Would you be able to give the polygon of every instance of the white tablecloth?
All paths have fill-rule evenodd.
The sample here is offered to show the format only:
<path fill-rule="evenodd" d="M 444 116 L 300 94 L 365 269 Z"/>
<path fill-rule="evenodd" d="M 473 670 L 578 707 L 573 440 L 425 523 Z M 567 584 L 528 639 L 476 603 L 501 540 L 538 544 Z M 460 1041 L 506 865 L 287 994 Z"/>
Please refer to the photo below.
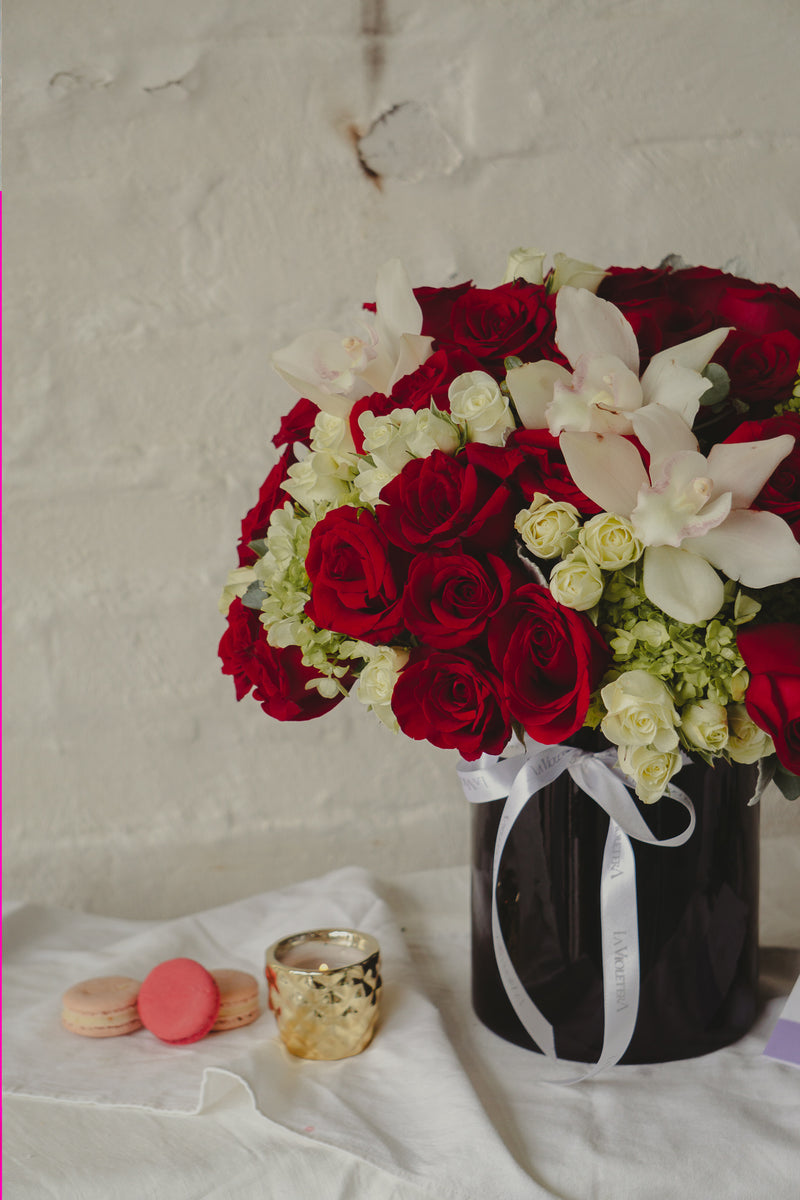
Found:
<path fill-rule="evenodd" d="M 546 1081 L 571 1073 L 495 1037 L 475 1020 L 469 1002 L 468 872 L 466 868 L 424 872 L 386 881 L 354 868 L 175 922 L 130 922 L 31 906 L 11 907 L 5 925 L 5 1197 L 113 1200 L 229 1198 L 233 1200 L 496 1200 L 557 1198 L 781 1200 L 796 1197 L 800 1178 L 800 1071 L 761 1056 L 800 965 L 800 838 L 764 842 L 762 905 L 762 1002 L 756 1026 L 737 1046 L 685 1063 L 616 1068 L 585 1083 L 563 1088 Z M 98 1041 L 76 1038 L 59 1029 L 59 997 L 66 985 L 90 974 L 125 972 L 141 977 L 155 961 L 182 953 L 210 966 L 236 965 L 260 974 L 264 949 L 274 936 L 342 921 L 377 934 L 384 953 L 385 1015 L 373 1045 L 357 1058 L 334 1064 L 300 1062 L 284 1052 L 268 1012 L 255 1025 L 178 1049 L 161 1046 L 149 1033 Z"/>

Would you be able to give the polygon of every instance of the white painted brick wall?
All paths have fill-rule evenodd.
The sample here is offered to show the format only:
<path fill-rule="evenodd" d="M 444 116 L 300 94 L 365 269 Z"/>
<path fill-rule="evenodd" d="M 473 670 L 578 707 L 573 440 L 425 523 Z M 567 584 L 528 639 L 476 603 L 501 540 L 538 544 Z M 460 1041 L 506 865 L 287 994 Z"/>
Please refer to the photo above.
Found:
<path fill-rule="evenodd" d="M 7 335 L 6 420 L 6 891 L 12 895 L 130 915 L 165 915 L 203 907 L 352 861 L 386 872 L 466 861 L 468 814 L 453 773 L 453 755 L 390 736 L 353 702 L 309 727 L 273 724 L 250 699 L 236 706 L 231 681 L 219 676 L 217 595 L 232 564 L 239 524 L 272 460 L 269 439 L 293 396 L 268 368 L 268 352 L 372 295 L 376 267 L 390 255 L 403 257 L 415 282 L 439 285 L 467 276 L 486 286 L 499 280 L 510 247 L 531 243 L 604 263 L 655 264 L 670 250 L 713 266 L 739 255 L 750 275 L 800 288 L 798 7 L 794 0 L 619 0 L 363 0 L 5 0 Z M 774 802 L 765 812 L 768 830 L 798 829 L 800 811 Z M 358 163 L 361 158 L 383 177 L 379 188 Z"/>

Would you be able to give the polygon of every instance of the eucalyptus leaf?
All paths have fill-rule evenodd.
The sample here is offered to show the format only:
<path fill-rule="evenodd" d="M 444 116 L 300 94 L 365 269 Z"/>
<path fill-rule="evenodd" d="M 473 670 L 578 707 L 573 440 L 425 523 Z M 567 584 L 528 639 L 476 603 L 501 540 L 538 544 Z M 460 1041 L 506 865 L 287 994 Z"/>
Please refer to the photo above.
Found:
<path fill-rule="evenodd" d="M 248 544 L 250 549 L 251 549 L 256 553 L 259 558 L 263 557 L 269 547 L 266 539 L 257 539 L 252 541 Z"/>
<path fill-rule="evenodd" d="M 758 773 L 755 793 L 748 802 L 748 806 L 752 806 L 759 802 L 764 792 L 769 784 L 774 779 L 777 763 L 777 757 L 774 755 L 758 760 Z"/>
<path fill-rule="evenodd" d="M 267 593 L 260 581 L 255 581 L 249 585 L 241 599 L 244 606 L 260 612 L 263 601 L 266 597 Z"/>
<path fill-rule="evenodd" d="M 719 364 L 710 361 L 701 373 L 702 377 L 710 381 L 712 386 L 704 392 L 700 398 L 700 404 L 704 407 L 711 407 L 724 401 L 730 393 L 730 378 L 725 368 Z"/>
<path fill-rule="evenodd" d="M 800 777 L 790 772 L 778 762 L 775 768 L 774 781 L 786 799 L 790 801 L 796 800 L 800 795 Z"/>

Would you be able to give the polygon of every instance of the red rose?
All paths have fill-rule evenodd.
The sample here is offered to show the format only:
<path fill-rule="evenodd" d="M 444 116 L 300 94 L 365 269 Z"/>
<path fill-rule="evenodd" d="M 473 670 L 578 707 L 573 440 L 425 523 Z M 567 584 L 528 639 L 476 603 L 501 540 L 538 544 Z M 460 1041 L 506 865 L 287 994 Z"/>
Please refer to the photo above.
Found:
<path fill-rule="evenodd" d="M 592 692 L 597 687 L 610 659 L 610 653 L 602 636 L 584 615 L 558 604 L 547 589 L 537 584 L 528 584 L 516 591 L 509 604 L 494 617 L 489 627 L 489 648 L 492 659 L 503 680 L 504 691 L 510 714 L 520 722 L 531 737 L 546 744 L 558 743 L 572 735 L 583 725 Z"/>
<path fill-rule="evenodd" d="M 502 448 L 470 442 L 465 448 L 464 454 L 472 464 L 491 472 L 518 489 L 526 503 L 531 503 L 536 492 L 544 493 L 554 500 L 573 504 L 584 515 L 594 515 L 602 510 L 579 490 L 573 481 L 559 447 L 559 440 L 546 429 L 513 431 Z"/>
<path fill-rule="evenodd" d="M 348 505 L 328 512 L 313 528 L 305 564 L 311 584 L 311 596 L 304 611 L 320 628 L 332 630 L 373 643 L 389 642 L 402 628 L 402 596 L 395 577 L 391 549 L 371 512 Z"/>
<path fill-rule="evenodd" d="M 508 539 L 514 510 L 513 498 L 508 489 L 487 473 L 472 466 L 464 456 L 449 456 L 435 449 L 428 457 L 410 460 L 396 477 L 381 490 L 382 503 L 375 512 L 381 528 L 392 543 L 411 552 L 449 548 L 464 539 L 484 548 L 497 547 Z"/>
<path fill-rule="evenodd" d="M 646 268 L 627 269 L 612 267 L 598 289 L 598 295 L 618 306 L 632 324 L 640 342 L 644 368 L 647 358 L 657 350 L 669 347 L 718 327 L 733 326 L 740 335 L 747 334 L 760 338 L 768 334 L 787 331 L 800 339 L 800 299 L 791 290 L 770 284 L 759 284 L 705 266 L 674 271 L 669 268 L 650 270 Z M 721 350 L 714 360 L 724 363 Z"/>
<path fill-rule="evenodd" d="M 290 412 L 282 417 L 278 432 L 273 439 L 273 443 L 276 447 L 298 443 L 309 447 L 311 430 L 319 410 L 318 406 L 306 398 L 300 398 Z"/>
<path fill-rule="evenodd" d="M 261 486 L 257 503 L 251 508 L 242 521 L 240 538 L 238 548 L 239 566 L 248 566 L 257 561 L 258 556 L 250 547 L 249 543 L 265 537 L 268 532 L 271 514 L 291 498 L 281 487 L 287 476 L 288 468 L 296 462 L 291 444 L 287 446 L 283 453 Z"/>
<path fill-rule="evenodd" d="M 403 732 L 415 740 L 426 740 L 443 749 L 457 749 L 465 759 L 474 760 L 482 753 L 500 754 L 510 738 L 510 723 L 503 699 L 501 682 L 487 666 L 475 658 L 443 651 L 433 651 L 411 659 L 399 676 L 392 695 L 392 708 Z"/>
<path fill-rule="evenodd" d="M 416 370 L 400 379 L 392 388 L 392 396 L 398 407 L 411 408 L 415 411 L 429 407 L 432 399 L 440 411 L 450 412 L 449 386 L 459 375 L 480 369 L 481 364 L 475 357 L 458 346 L 451 345 L 435 352 Z"/>
<path fill-rule="evenodd" d="M 458 550 L 439 555 L 421 554 L 411 564 L 404 595 L 404 620 L 406 628 L 428 646 L 438 649 L 447 649 L 466 644 L 482 634 L 490 617 L 508 601 L 512 583 L 512 572 L 502 560 L 490 554 L 484 562 Z"/>
<path fill-rule="evenodd" d="M 300 647 L 274 648 L 267 643 L 266 632 L 255 610 L 247 609 L 237 597 L 228 611 L 228 628 L 220 640 L 219 655 L 223 662 L 222 673 L 233 676 L 238 701 L 253 689 L 253 695 L 268 715 L 280 720 L 308 720 L 322 715 L 337 705 L 344 696 L 338 695 L 332 699 L 323 698 L 316 688 L 307 688 L 309 681 L 322 678 L 319 672 L 303 665 Z"/>
<path fill-rule="evenodd" d="M 253 681 L 248 672 L 252 661 L 255 645 L 265 638 L 265 631 L 259 620 L 258 612 L 244 606 L 238 597 L 231 603 L 227 616 L 228 626 L 219 643 L 219 656 L 223 662 L 222 673 L 233 676 L 237 700 L 241 700 L 253 688 Z"/>
<path fill-rule="evenodd" d="M 358 453 L 363 453 L 363 435 L 358 419 L 365 410 L 376 416 L 386 415 L 398 408 L 409 408 L 416 412 L 424 408 L 429 408 L 432 400 L 440 411 L 449 412 L 450 406 L 448 391 L 450 383 L 460 374 L 480 369 L 479 361 L 459 347 L 451 346 L 434 352 L 419 368 L 402 378 L 395 384 L 389 397 L 378 392 L 358 400 L 352 407 L 349 418 L 351 433 Z"/>
<path fill-rule="evenodd" d="M 715 355 L 715 360 L 725 367 L 730 378 L 732 395 L 751 405 L 767 402 L 772 409 L 778 403 L 791 397 L 800 362 L 800 337 L 784 330 L 760 335 L 754 335 L 736 330 L 731 332 Z"/>
<path fill-rule="evenodd" d="M 795 445 L 789 454 L 776 468 L 753 503 L 753 507 L 777 514 L 791 526 L 796 540 L 800 541 L 800 414 L 787 413 L 767 420 L 744 422 L 725 440 L 730 443 L 758 441 L 789 434 L 795 437 Z"/>
<path fill-rule="evenodd" d="M 472 289 L 457 299 L 452 308 L 452 339 L 465 347 L 473 354 L 482 359 L 496 360 L 502 367 L 502 360 L 509 355 L 525 358 L 556 357 L 558 361 L 563 361 L 555 350 L 553 339 L 555 330 L 554 305 L 543 286 L 515 281 L 490 289 Z"/>
<path fill-rule="evenodd" d="M 432 337 L 438 342 L 448 342 L 452 340 L 451 319 L 453 304 L 472 287 L 470 280 L 450 287 L 439 288 L 423 287 L 414 289 L 414 295 L 422 310 L 423 320 L 421 331 L 422 335 Z"/>
<path fill-rule="evenodd" d="M 800 774 L 800 624 L 779 623 L 752 628 L 748 626 L 737 633 L 737 645 L 751 677 L 744 701 L 753 722 L 772 737 L 779 760 L 786 769 L 795 774 Z"/>
<path fill-rule="evenodd" d="M 800 337 L 800 299 L 789 289 L 766 283 L 757 283 L 706 267 L 697 267 L 673 272 L 668 281 L 669 294 L 680 303 L 687 305 L 695 312 L 706 312 L 713 318 L 712 327 L 731 325 L 740 331 L 759 335 L 786 329 Z"/>
<path fill-rule="evenodd" d="M 653 270 L 646 268 L 629 269 L 612 267 L 598 288 L 598 295 L 614 304 L 622 312 L 633 328 L 640 349 L 640 363 L 642 372 L 654 354 L 707 332 L 712 328 L 712 317 L 704 310 L 693 310 L 688 304 L 672 295 L 669 290 L 670 281 L 674 276 L 670 270 L 663 268 Z"/>

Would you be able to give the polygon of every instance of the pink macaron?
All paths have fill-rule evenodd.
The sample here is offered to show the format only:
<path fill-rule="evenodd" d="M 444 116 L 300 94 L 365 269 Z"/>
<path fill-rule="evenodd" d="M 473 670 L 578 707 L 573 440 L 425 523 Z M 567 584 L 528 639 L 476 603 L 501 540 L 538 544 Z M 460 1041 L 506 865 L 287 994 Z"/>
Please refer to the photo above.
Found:
<path fill-rule="evenodd" d="M 186 1045 L 198 1041 L 209 1033 L 216 1022 L 220 1006 L 220 990 L 212 975 L 199 963 L 189 958 L 176 958 L 161 963 L 152 970 L 141 985 L 138 998 L 138 1011 L 142 1024 L 159 1039 L 171 1045 Z"/>

